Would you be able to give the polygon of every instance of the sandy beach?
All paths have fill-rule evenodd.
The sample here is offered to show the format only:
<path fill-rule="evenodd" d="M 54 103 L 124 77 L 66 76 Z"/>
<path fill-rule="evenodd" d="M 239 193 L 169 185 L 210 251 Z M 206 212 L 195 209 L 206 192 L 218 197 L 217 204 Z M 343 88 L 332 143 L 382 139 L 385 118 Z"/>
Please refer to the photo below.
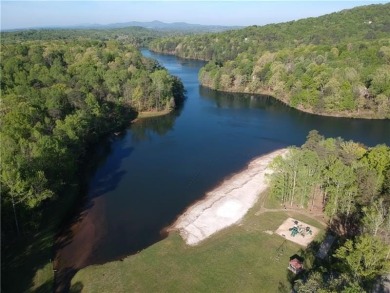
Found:
<path fill-rule="evenodd" d="M 220 185 L 206 194 L 203 200 L 199 201 L 187 209 L 185 213 L 179 217 L 169 230 L 178 230 L 181 236 L 188 245 L 196 245 L 213 234 L 229 226 L 238 222 L 257 201 L 261 192 L 263 192 L 267 187 L 265 175 L 272 172 L 268 167 L 269 163 L 277 156 L 286 154 L 288 149 L 281 149 L 257 158 L 250 162 L 247 168 L 227 179 Z"/>

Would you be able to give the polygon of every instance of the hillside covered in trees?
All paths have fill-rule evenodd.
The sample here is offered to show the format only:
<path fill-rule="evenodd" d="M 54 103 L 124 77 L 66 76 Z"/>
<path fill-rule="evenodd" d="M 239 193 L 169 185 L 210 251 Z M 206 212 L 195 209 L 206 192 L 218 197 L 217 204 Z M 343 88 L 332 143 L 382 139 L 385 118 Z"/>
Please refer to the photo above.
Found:
<path fill-rule="evenodd" d="M 325 138 L 316 131 L 311 131 L 305 144 L 299 148 L 291 148 L 288 156 L 276 158 L 272 164 L 274 172 L 270 177 L 271 195 L 283 205 L 288 206 L 296 206 L 311 209 L 315 202 L 322 202 L 329 221 L 329 232 L 339 237 L 339 243 L 333 247 L 333 256 L 324 262 L 318 261 L 306 274 L 306 280 L 296 283 L 297 292 L 316 292 L 320 288 L 326 292 L 370 292 L 377 278 L 390 271 L 390 147 L 381 144 L 371 148 L 352 141 L 345 141 L 340 138 Z"/>
<path fill-rule="evenodd" d="M 79 41 L 35 41 L 2 45 L 1 52 L 1 89 L 2 93 L 1 116 L 1 144 L 2 166 L 1 171 L 2 203 L 2 240 L 6 240 L 11 235 L 27 231 L 39 224 L 39 219 L 35 220 L 40 204 L 61 193 L 63 186 L 79 169 L 80 160 L 85 156 L 86 147 L 99 139 L 102 135 L 116 131 L 129 124 L 139 111 L 165 111 L 175 108 L 183 99 L 183 87 L 180 81 L 171 75 L 155 61 L 143 57 L 135 47 L 112 41 Z"/>
<path fill-rule="evenodd" d="M 167 23 L 155 21 L 153 22 L 138 22 L 120 23 L 108 25 L 92 25 L 83 27 L 55 28 L 47 28 L 19 30 L 1 31 L 1 42 L 5 44 L 37 40 L 75 40 L 82 39 L 107 41 L 110 40 L 115 40 L 125 44 L 131 44 L 139 48 L 148 46 L 151 41 L 162 37 L 191 35 L 209 32 L 222 32 L 235 27 L 216 26 L 210 25 L 196 25 L 184 23 Z"/>
<path fill-rule="evenodd" d="M 106 28 L 96 29 L 92 28 L 54 29 L 34 29 L 10 31 L 1 31 L 1 42 L 4 44 L 9 44 L 28 41 L 38 41 L 61 40 L 98 40 L 103 41 L 114 40 L 126 44 L 131 44 L 137 47 L 147 46 L 148 43 L 154 39 L 164 36 L 173 35 L 176 33 L 170 31 L 162 32 L 141 27 L 124 27 L 122 28 Z"/>
<path fill-rule="evenodd" d="M 190 58 L 210 61 L 201 71 L 199 77 L 202 85 L 222 91 L 257 93 L 271 95 L 293 107 L 305 111 L 323 115 L 370 118 L 390 118 L 390 21 L 388 16 L 390 12 L 390 4 L 364 6 L 323 16 L 278 24 L 272 24 L 260 27 L 254 26 L 239 30 L 234 30 L 222 33 L 180 37 L 170 37 L 151 41 L 150 48 L 155 51 L 172 54 L 185 58 Z"/>

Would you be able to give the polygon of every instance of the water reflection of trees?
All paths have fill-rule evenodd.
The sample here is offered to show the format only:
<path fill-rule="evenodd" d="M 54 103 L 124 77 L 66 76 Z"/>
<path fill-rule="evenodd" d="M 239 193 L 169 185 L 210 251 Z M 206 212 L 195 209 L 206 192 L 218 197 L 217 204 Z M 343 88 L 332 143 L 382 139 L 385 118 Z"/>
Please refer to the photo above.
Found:
<path fill-rule="evenodd" d="M 139 119 L 136 123 L 132 124 L 131 129 L 131 133 L 133 140 L 137 141 L 141 141 L 150 139 L 150 135 L 154 133 L 162 136 L 169 132 L 172 129 L 176 119 L 181 113 L 181 109 L 178 109 L 166 115 L 156 117 L 152 117 Z"/>
<path fill-rule="evenodd" d="M 200 85 L 199 90 L 200 94 L 203 98 L 214 101 L 219 108 L 227 108 L 240 109 L 244 108 L 263 109 L 268 111 L 277 112 L 283 112 L 291 110 L 282 103 L 271 96 L 266 95 L 252 94 L 234 93 L 218 91 L 214 90 L 201 86 Z"/>
<path fill-rule="evenodd" d="M 296 138 L 302 131 L 307 134 L 310 130 L 315 129 L 319 131 L 328 137 L 342 137 L 347 140 L 350 139 L 355 140 L 370 146 L 382 143 L 389 144 L 390 138 L 387 134 L 389 127 L 389 120 L 380 120 L 354 119 L 343 117 L 330 117 L 306 113 L 290 107 L 271 96 L 257 95 L 238 93 L 232 93 L 213 90 L 199 85 L 199 92 L 202 98 L 215 103 L 218 108 L 231 109 L 259 109 L 278 118 L 274 122 L 276 126 L 285 125 L 293 126 Z"/>
<path fill-rule="evenodd" d="M 178 62 L 179 61 L 181 66 L 188 68 L 190 68 L 197 69 L 197 70 L 206 64 L 208 63 L 206 61 L 196 60 L 188 59 L 184 59 L 178 58 Z"/>

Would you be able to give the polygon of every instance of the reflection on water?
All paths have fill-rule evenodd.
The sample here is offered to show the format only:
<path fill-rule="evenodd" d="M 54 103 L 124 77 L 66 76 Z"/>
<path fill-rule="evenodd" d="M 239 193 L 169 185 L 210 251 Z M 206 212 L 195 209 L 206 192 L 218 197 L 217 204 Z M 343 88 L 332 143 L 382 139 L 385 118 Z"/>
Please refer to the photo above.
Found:
<path fill-rule="evenodd" d="M 132 124 L 131 129 L 131 136 L 134 141 L 139 141 L 146 140 L 150 139 L 152 134 L 157 134 L 161 136 L 165 135 L 173 128 L 176 118 L 180 116 L 182 108 L 181 108 L 162 116 L 139 119 L 136 123 Z"/>
<path fill-rule="evenodd" d="M 164 228 L 173 222 L 190 204 L 199 199 L 208 191 L 220 183 L 224 178 L 241 169 L 253 158 L 290 145 L 301 145 L 310 130 L 315 129 L 327 137 L 339 137 L 356 140 L 371 146 L 381 143 L 390 144 L 390 120 L 375 121 L 316 116 L 297 111 L 268 96 L 222 93 L 198 86 L 198 72 L 204 62 L 182 60 L 175 57 L 155 54 L 144 50 L 144 54 L 157 60 L 169 69 L 171 73 L 181 78 L 187 91 L 187 98 L 182 109 L 164 116 L 141 119 L 120 135 L 112 137 L 97 150 L 96 167 L 91 169 L 87 193 L 88 200 L 70 225 L 59 239 L 61 244 L 57 250 L 58 270 L 56 281 L 65 288 L 73 275 L 77 270 L 88 265 L 102 263 L 120 258 L 143 249 L 164 238 Z"/>
<path fill-rule="evenodd" d="M 270 96 L 264 95 L 259 95 L 235 93 L 223 92 L 213 90 L 199 85 L 199 92 L 202 97 L 211 101 L 215 102 L 216 106 L 220 108 L 229 108 L 236 109 L 245 108 L 260 109 L 272 111 L 276 110 L 280 112 L 284 112 L 289 109 L 283 106 L 281 102 Z"/>
<path fill-rule="evenodd" d="M 361 142 L 369 146 L 373 146 L 383 143 L 390 145 L 390 120 L 379 120 L 355 119 L 336 117 L 327 117 L 306 113 L 287 106 L 280 101 L 270 96 L 224 92 L 216 91 L 199 85 L 199 92 L 202 98 L 211 102 L 215 103 L 216 107 L 224 109 L 257 109 L 266 112 L 265 116 L 272 115 L 279 118 L 272 125 L 274 131 L 278 131 L 280 126 L 284 129 L 289 129 L 290 133 L 286 133 L 291 145 L 299 145 L 303 143 L 306 136 L 310 130 L 315 129 L 327 137 L 341 137 L 347 140 L 352 140 Z M 286 137 L 280 133 L 280 137 Z"/>

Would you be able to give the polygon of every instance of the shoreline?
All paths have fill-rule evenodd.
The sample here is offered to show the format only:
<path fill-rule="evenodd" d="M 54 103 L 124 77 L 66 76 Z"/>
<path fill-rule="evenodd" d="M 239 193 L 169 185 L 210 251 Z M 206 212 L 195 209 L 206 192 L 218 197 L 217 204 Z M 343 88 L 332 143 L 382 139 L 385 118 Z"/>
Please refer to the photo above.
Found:
<path fill-rule="evenodd" d="M 152 117 L 156 117 L 166 115 L 170 113 L 176 109 L 168 109 L 170 110 L 153 111 L 143 111 L 139 112 L 139 113 L 136 119 L 140 119 Z"/>
<path fill-rule="evenodd" d="M 348 119 L 353 119 L 376 120 L 387 120 L 390 118 L 383 118 L 373 117 L 369 115 L 361 114 L 363 115 L 353 115 L 358 113 L 348 113 L 344 115 L 343 113 L 333 113 L 335 114 L 323 112 L 319 113 L 312 110 L 301 107 L 294 107 L 282 99 L 276 97 L 272 91 L 265 90 L 261 92 L 242 91 L 230 89 L 219 90 L 215 89 L 210 86 L 206 85 L 199 81 L 199 83 L 201 86 L 214 91 L 225 93 L 243 94 L 258 95 L 262 95 L 271 97 L 276 100 L 291 108 L 301 112 L 313 115 L 325 117 L 343 118 Z"/>
<path fill-rule="evenodd" d="M 247 166 L 247 167 L 238 173 L 234 174 L 212 190 L 206 193 L 204 198 L 190 206 L 170 227 L 167 231 L 178 231 L 181 236 L 187 245 L 193 246 L 198 244 L 220 230 L 239 222 L 243 218 L 247 212 L 258 200 L 261 194 L 268 186 L 265 175 L 273 173 L 268 167 L 269 163 L 276 157 L 280 155 L 286 155 L 288 151 L 286 147 L 253 159 Z"/>
<path fill-rule="evenodd" d="M 144 111 L 138 112 L 138 113 L 137 117 L 132 120 L 131 120 L 130 124 L 132 124 L 136 122 L 141 119 L 151 118 L 156 117 L 167 115 L 176 110 L 174 109 L 168 109 L 170 110 L 152 111 Z"/>
<path fill-rule="evenodd" d="M 301 106 L 299 107 L 294 107 L 284 100 L 275 96 L 273 91 L 265 90 L 261 92 L 256 92 L 241 90 L 228 89 L 218 90 L 208 85 L 204 84 L 199 80 L 199 84 L 204 87 L 219 92 L 234 93 L 241 94 L 264 95 L 269 96 L 281 102 L 287 106 L 291 108 L 295 109 L 301 112 L 319 116 L 340 118 L 353 119 L 378 120 L 386 120 L 390 119 L 385 117 L 373 117 L 372 114 L 376 112 L 370 113 L 366 113 L 360 114 L 359 112 L 341 113 L 333 113 L 323 112 L 319 113 L 312 110 L 314 109 L 308 109 Z M 149 48 L 149 50 L 155 53 L 164 55 L 175 56 L 182 59 L 188 60 L 192 60 L 204 62 L 209 62 L 212 60 L 208 60 L 199 58 L 192 58 L 180 56 L 175 53 L 177 52 L 170 52 L 154 50 Z"/>

